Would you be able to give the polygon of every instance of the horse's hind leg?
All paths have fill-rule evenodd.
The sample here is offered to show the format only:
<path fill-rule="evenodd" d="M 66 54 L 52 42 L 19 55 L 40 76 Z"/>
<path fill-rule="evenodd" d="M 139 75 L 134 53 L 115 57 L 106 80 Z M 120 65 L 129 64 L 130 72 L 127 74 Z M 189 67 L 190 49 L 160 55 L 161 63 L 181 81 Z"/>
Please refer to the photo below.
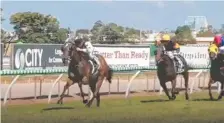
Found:
<path fill-rule="evenodd" d="M 160 81 L 160 85 L 161 85 L 164 91 L 168 97 L 170 101 L 172 99 L 169 94 L 168 91 L 167 87 L 165 83 L 165 81 Z"/>
<path fill-rule="evenodd" d="M 214 99 L 211 92 L 211 85 L 213 82 L 214 81 L 210 78 L 212 77 L 210 77 L 208 85 L 209 95 L 210 96 L 210 100 L 214 100 Z"/>
<path fill-rule="evenodd" d="M 185 81 L 185 99 L 188 100 L 189 100 L 188 88 L 189 84 L 189 74 L 190 73 L 186 72 L 182 74 L 184 75 L 183 76 Z"/>
<path fill-rule="evenodd" d="M 175 97 L 176 91 L 176 79 L 175 79 L 171 81 L 172 85 L 172 91 L 171 89 L 172 99 L 175 100 L 176 99 L 176 95 Z"/>
<path fill-rule="evenodd" d="M 96 88 L 94 94 L 95 98 L 96 96 L 97 102 L 97 107 L 101 106 L 100 105 L 100 96 L 99 92 L 100 88 L 102 85 L 104 78 L 105 77 L 99 76 L 98 80 L 96 84 Z"/>
<path fill-rule="evenodd" d="M 63 103 L 63 99 L 65 95 L 64 95 L 66 91 L 73 83 L 71 81 L 67 81 L 66 85 L 65 85 L 62 93 L 59 100 L 58 99 L 57 104 L 62 104 Z"/>
<path fill-rule="evenodd" d="M 221 91 L 218 97 L 218 100 L 222 99 L 222 97 L 224 93 L 224 82 L 221 82 Z"/>

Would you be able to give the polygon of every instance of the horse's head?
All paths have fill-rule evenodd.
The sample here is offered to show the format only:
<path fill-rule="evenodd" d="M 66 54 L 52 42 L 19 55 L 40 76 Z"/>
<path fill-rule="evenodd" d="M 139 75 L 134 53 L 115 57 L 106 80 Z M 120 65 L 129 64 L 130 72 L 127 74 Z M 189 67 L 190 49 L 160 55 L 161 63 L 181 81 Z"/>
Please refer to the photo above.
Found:
<path fill-rule="evenodd" d="M 75 44 L 72 42 L 65 42 L 64 45 L 61 46 L 61 50 L 63 54 L 62 59 L 63 64 L 67 66 L 70 60 L 70 54 L 72 53 L 70 53 L 72 49 L 72 46 Z"/>
<path fill-rule="evenodd" d="M 217 58 L 218 54 L 218 47 L 214 44 L 213 44 L 209 46 L 208 50 L 210 59 L 213 60 L 215 60 Z"/>
<path fill-rule="evenodd" d="M 163 61 L 164 61 L 163 58 L 163 54 L 164 56 L 163 51 L 163 46 L 160 45 L 154 53 L 155 53 L 156 62 L 159 64 L 160 63 Z"/>

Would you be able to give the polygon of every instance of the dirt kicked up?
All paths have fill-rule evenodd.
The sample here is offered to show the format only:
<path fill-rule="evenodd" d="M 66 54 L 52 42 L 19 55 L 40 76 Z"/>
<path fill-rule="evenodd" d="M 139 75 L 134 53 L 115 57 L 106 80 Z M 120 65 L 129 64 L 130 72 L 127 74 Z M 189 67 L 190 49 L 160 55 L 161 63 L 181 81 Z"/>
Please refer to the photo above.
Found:
<path fill-rule="evenodd" d="M 210 101 L 208 98 L 207 90 L 206 92 L 195 93 L 191 95 L 190 101 L 186 101 L 183 94 L 177 96 L 177 99 L 174 101 L 168 101 L 166 96 L 144 96 L 132 97 L 128 100 L 121 98 L 108 98 L 102 99 L 100 108 L 97 108 L 94 102 L 92 108 L 87 108 L 79 101 L 65 102 L 62 106 L 54 104 L 49 105 L 47 104 L 16 105 L 9 105 L 6 111 L 2 107 L 2 123 L 224 123 L 224 98 L 220 101 Z"/>

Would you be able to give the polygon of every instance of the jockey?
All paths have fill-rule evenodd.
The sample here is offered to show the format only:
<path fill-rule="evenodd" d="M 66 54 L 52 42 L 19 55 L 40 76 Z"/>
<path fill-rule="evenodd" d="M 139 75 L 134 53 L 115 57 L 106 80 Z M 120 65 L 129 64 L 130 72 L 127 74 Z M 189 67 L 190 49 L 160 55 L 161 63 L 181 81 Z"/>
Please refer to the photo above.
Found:
<path fill-rule="evenodd" d="M 97 57 L 93 54 L 94 50 L 94 48 L 90 41 L 86 41 L 85 43 L 84 41 L 84 46 L 87 47 L 82 49 L 78 47 L 77 50 L 78 51 L 84 52 L 88 54 L 91 60 L 93 60 L 97 65 L 97 70 L 99 70 L 100 64 L 100 63 Z"/>
<path fill-rule="evenodd" d="M 163 35 L 162 38 L 161 42 L 164 46 L 163 49 L 164 47 L 164 52 L 173 60 L 175 60 L 179 63 L 180 67 L 180 69 L 182 69 L 184 65 L 183 64 L 179 58 L 180 57 L 177 57 L 178 54 L 180 50 L 180 48 L 179 44 L 174 42 L 170 40 L 170 36 L 167 34 Z"/>
<path fill-rule="evenodd" d="M 70 41 L 73 37 L 72 38 L 71 34 L 68 34 L 68 38 L 64 41 L 66 42 Z"/>
<path fill-rule="evenodd" d="M 221 41 L 219 49 L 220 54 L 223 54 L 224 56 L 224 36 L 222 36 L 221 39 Z"/>
<path fill-rule="evenodd" d="M 222 46 L 221 45 L 222 37 L 220 35 L 216 35 L 214 38 L 213 44 L 214 44 L 218 47 Z"/>

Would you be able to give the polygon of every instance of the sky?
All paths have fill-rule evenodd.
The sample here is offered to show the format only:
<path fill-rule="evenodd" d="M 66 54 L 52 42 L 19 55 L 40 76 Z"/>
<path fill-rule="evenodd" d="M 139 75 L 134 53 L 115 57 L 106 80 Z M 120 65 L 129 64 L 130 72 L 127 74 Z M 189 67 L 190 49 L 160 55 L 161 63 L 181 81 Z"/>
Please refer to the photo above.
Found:
<path fill-rule="evenodd" d="M 20 12 L 24 12 L 28 11 L 35 12 L 39 12 L 45 14 L 50 14 L 56 17 L 59 21 L 61 27 L 66 28 L 70 27 L 73 30 L 83 28 L 88 29 L 92 28 L 93 24 L 98 20 L 100 20 L 106 23 L 113 22 L 123 26 L 132 27 L 139 29 L 146 30 L 158 30 L 160 31 L 166 28 L 171 30 L 175 30 L 177 26 L 183 25 L 188 16 L 206 16 L 208 23 L 212 25 L 216 28 L 220 28 L 222 23 L 224 23 L 224 17 L 222 11 L 224 5 L 224 1 L 219 1 L 215 2 L 209 1 L 160 1 L 115 1 L 111 0 L 105 1 L 10 1 L 2 0 L 1 3 L 1 8 L 3 8 L 3 16 L 6 20 L 2 24 L 3 28 L 9 31 L 13 31 L 13 25 L 10 24 L 9 19 L 11 15 Z"/>

